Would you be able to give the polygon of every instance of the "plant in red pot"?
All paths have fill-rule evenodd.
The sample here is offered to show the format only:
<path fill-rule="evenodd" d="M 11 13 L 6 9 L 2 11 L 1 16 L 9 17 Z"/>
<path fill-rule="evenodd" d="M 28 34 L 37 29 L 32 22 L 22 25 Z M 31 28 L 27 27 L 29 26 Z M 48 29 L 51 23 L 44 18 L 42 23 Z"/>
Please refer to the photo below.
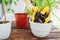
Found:
<path fill-rule="evenodd" d="M 16 20 L 16 24 L 17 28 L 27 28 L 28 24 L 28 14 L 24 13 L 16 13 L 15 16 Z"/>

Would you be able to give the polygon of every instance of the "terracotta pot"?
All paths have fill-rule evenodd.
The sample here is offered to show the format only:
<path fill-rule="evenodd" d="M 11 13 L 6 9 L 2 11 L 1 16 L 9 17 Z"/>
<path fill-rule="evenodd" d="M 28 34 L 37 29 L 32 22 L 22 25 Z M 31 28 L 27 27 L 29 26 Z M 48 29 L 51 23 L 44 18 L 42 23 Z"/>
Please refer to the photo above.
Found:
<path fill-rule="evenodd" d="M 18 28 L 26 28 L 28 25 L 28 14 L 24 13 L 15 13 L 16 25 Z"/>

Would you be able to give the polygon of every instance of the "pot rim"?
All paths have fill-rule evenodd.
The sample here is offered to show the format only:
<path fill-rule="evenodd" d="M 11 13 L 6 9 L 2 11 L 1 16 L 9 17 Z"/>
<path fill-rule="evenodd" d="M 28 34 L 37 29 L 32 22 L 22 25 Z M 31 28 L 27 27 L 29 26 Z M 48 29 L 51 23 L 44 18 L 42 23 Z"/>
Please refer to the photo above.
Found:
<path fill-rule="evenodd" d="M 45 23 L 38 23 L 30 21 L 29 20 L 30 23 L 39 24 L 43 24 Z M 45 24 L 51 24 L 53 25 L 52 22 L 48 23 Z"/>
<path fill-rule="evenodd" d="M 7 24 L 12 22 L 8 21 L 9 22 L 0 24 L 1 25 Z"/>
<path fill-rule="evenodd" d="M 21 14 L 25 15 L 28 15 L 28 13 L 15 13 L 15 15 L 23 15 Z"/>

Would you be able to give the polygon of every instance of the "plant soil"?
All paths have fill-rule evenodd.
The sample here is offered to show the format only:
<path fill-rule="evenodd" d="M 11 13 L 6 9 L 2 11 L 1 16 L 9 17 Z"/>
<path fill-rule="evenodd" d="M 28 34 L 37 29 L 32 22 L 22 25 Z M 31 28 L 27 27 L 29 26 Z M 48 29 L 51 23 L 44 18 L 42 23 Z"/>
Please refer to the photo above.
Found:
<path fill-rule="evenodd" d="M 10 23 L 9 22 L 11 21 L 7 21 L 4 23 L 4 21 L 0 21 L 0 24 Z"/>
<path fill-rule="evenodd" d="M 42 14 L 40 11 L 36 12 L 35 17 L 34 23 L 35 22 L 40 23 L 44 23 L 46 18 L 48 17 L 49 13 Z"/>

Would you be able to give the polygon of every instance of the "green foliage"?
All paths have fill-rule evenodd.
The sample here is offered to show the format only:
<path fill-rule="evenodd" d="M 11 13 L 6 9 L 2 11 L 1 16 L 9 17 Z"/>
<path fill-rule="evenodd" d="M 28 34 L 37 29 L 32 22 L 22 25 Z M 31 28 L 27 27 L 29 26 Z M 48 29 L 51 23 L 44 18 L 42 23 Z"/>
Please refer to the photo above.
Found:
<path fill-rule="evenodd" d="M 10 4 L 12 4 L 12 0 L 10 0 Z"/>
<path fill-rule="evenodd" d="M 10 8 L 8 8 L 7 11 L 10 11 Z"/>
<path fill-rule="evenodd" d="M 49 7 L 51 11 L 55 9 L 59 9 L 60 10 L 58 7 L 59 5 L 57 4 L 60 4 L 60 0 L 32 0 L 36 3 L 36 7 L 38 7 L 38 9 L 42 9 L 46 7 L 46 6 L 50 6 Z M 27 8 L 26 12 L 31 16 L 33 15 L 33 12 L 30 12 Z M 60 18 L 58 17 L 52 12 L 52 13 L 60 22 Z"/>
<path fill-rule="evenodd" d="M 16 1 L 14 1 L 14 4 L 17 5 Z"/>
<path fill-rule="evenodd" d="M 55 9 L 59 9 L 60 10 L 58 7 L 59 5 L 57 4 L 60 4 L 60 0 L 33 0 L 36 2 L 36 6 L 41 9 L 42 9 L 46 6 L 50 6 L 49 7 L 51 11 Z M 60 18 L 58 17 L 52 12 L 52 13 L 60 22 Z"/>
<path fill-rule="evenodd" d="M 0 5 L 2 2 L 3 1 L 4 1 L 4 3 L 6 6 L 12 4 L 12 2 L 13 0 L 0 0 Z"/>
<path fill-rule="evenodd" d="M 9 2 L 7 1 L 9 0 L 5 1 L 7 0 L 4 1 L 5 5 L 8 5 Z"/>
<path fill-rule="evenodd" d="M 2 0 L 0 0 L 0 3 L 2 3 Z"/>
<path fill-rule="evenodd" d="M 10 5 L 11 5 L 13 0 L 0 0 L 0 4 L 3 2 L 6 7 Z M 12 11 L 13 14 L 14 12 L 14 10 L 9 8 L 8 7 L 7 11 Z M 18 4 L 16 2 L 20 0 L 16 0 L 13 2 L 16 6 Z"/>
<path fill-rule="evenodd" d="M 4 0 L 4 2 L 6 6 L 12 4 L 12 1 L 14 0 Z"/>
<path fill-rule="evenodd" d="M 14 9 L 12 9 L 8 8 L 7 11 L 12 11 L 10 12 L 14 13 Z M 17 1 L 18 1 L 20 0 L 17 0 L 13 1 L 14 5 L 18 6 L 17 5 Z M 12 4 L 12 0 L 7 1 L 10 3 L 8 5 Z"/>
<path fill-rule="evenodd" d="M 45 7 L 45 6 L 49 6 L 51 8 L 57 8 L 58 7 L 57 4 L 60 4 L 60 0 L 55 1 L 57 0 L 34 0 L 34 2 L 35 2 L 37 7 L 41 9 Z"/>
<path fill-rule="evenodd" d="M 36 4 L 36 5 L 39 9 L 42 5 L 42 0 L 34 0 Z"/>
<path fill-rule="evenodd" d="M 13 14 L 14 12 L 13 8 L 12 10 L 11 8 L 12 12 Z"/>
<path fill-rule="evenodd" d="M 26 11 L 25 12 L 31 16 L 33 15 L 33 12 L 32 12 L 26 8 Z"/>

